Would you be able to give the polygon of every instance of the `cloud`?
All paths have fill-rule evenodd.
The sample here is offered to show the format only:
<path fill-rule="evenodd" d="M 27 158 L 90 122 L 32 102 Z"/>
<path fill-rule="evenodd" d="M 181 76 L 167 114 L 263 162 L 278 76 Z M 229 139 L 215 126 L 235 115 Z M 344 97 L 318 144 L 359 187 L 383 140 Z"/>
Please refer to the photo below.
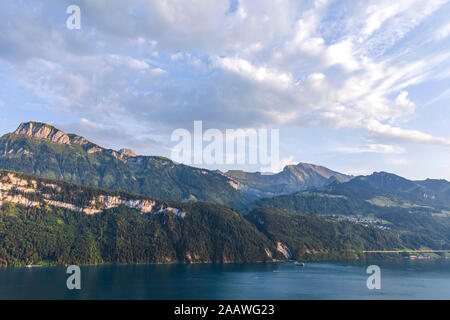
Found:
<path fill-rule="evenodd" d="M 387 163 L 396 166 L 403 166 L 408 164 L 411 162 L 407 159 L 403 158 L 390 158 L 386 160 Z"/>
<path fill-rule="evenodd" d="M 168 133 L 178 127 L 191 128 L 193 120 L 203 120 L 207 126 L 221 129 L 241 127 L 322 127 L 326 128 L 364 130 L 368 136 L 381 142 L 360 148 L 364 152 L 390 152 L 379 146 L 405 142 L 449 146 L 447 138 L 401 127 L 416 113 L 414 87 L 435 80 L 437 74 L 450 67 L 448 50 L 438 50 L 434 47 L 403 51 L 397 47 L 398 42 L 407 42 L 414 29 L 444 5 L 447 1 L 369 1 L 358 4 L 352 1 L 337 2 L 325 1 L 240 1 L 230 5 L 229 1 L 188 1 L 176 2 L 131 0 L 125 1 L 79 1 L 83 16 L 82 29 L 78 32 L 65 31 L 59 12 L 65 12 L 66 1 L 54 1 L 50 4 L 30 5 L 20 1 L 13 5 L 5 2 L 0 3 L 0 65 L 0 73 L 16 82 L 23 91 L 51 110 L 78 116 L 82 121 L 76 128 L 88 133 L 89 122 L 105 126 L 92 132 L 96 137 L 117 125 L 124 132 L 117 142 L 133 135 L 129 128 L 139 127 L 141 133 Z M 21 12 L 21 20 L 14 15 Z"/>
<path fill-rule="evenodd" d="M 241 76 L 257 82 L 266 83 L 270 84 L 272 86 L 288 87 L 292 85 L 292 75 L 288 73 L 283 73 L 269 68 L 263 67 L 256 67 L 249 62 L 243 59 L 231 58 L 214 58 L 213 61 L 213 66 L 221 68 L 235 73 Z"/>
<path fill-rule="evenodd" d="M 106 125 L 82 118 L 79 122 L 65 123 L 57 123 L 54 125 L 68 133 L 72 132 L 85 137 L 92 142 L 106 148 L 116 149 L 127 148 L 132 148 L 141 154 L 148 154 L 152 155 L 159 153 L 154 150 L 168 149 L 170 147 L 165 143 L 144 135 L 140 131 L 133 135 L 129 133 L 127 133 L 124 127 L 117 124 Z"/>
<path fill-rule="evenodd" d="M 354 147 L 344 147 L 336 148 L 335 151 L 345 153 L 351 154 L 368 153 L 392 154 L 403 154 L 406 150 L 402 148 L 397 146 L 380 144 L 371 144 L 367 145 Z"/>
<path fill-rule="evenodd" d="M 290 157 L 286 157 L 279 160 L 278 170 L 275 172 L 273 173 L 276 173 L 282 171 L 286 166 L 290 165 L 294 165 L 298 163 L 298 160 L 297 162 L 295 161 L 293 156 L 288 156 Z"/>
<path fill-rule="evenodd" d="M 144 61 L 140 60 L 127 56 L 123 57 L 116 54 L 106 55 L 107 63 L 110 65 L 122 65 L 127 67 L 131 69 L 145 70 L 150 68 L 150 66 Z"/>
<path fill-rule="evenodd" d="M 435 34 L 435 39 L 438 41 L 442 40 L 450 36 L 450 23 L 448 23 L 437 30 Z"/>
<path fill-rule="evenodd" d="M 447 89 L 441 93 L 436 97 L 427 102 L 424 106 L 425 107 L 430 106 L 439 101 L 449 96 L 450 94 L 450 89 Z"/>
<path fill-rule="evenodd" d="M 384 124 L 372 119 L 366 122 L 367 129 L 377 137 L 377 136 L 382 138 L 412 143 L 416 143 L 433 144 L 445 146 L 450 146 L 450 138 L 436 137 L 430 134 L 425 133 L 415 130 L 409 130 Z"/>
<path fill-rule="evenodd" d="M 395 102 L 397 110 L 400 110 L 400 113 L 405 116 L 414 114 L 415 110 L 415 105 L 408 97 L 408 93 L 407 91 L 403 91 L 396 97 Z"/>

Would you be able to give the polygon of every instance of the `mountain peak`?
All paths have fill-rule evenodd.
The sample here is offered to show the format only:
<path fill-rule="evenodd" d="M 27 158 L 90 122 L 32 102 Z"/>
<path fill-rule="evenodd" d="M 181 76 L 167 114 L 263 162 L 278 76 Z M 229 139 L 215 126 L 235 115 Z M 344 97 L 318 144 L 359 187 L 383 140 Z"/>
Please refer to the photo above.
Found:
<path fill-rule="evenodd" d="M 42 139 L 49 140 L 52 142 L 60 144 L 70 144 L 71 142 L 69 136 L 62 131 L 50 125 L 45 123 L 37 122 L 29 121 L 31 122 L 25 122 L 20 124 L 18 128 L 14 132 L 14 134 L 19 135 L 24 135 L 38 139 Z"/>
<path fill-rule="evenodd" d="M 354 177 L 347 175 L 343 174 L 329 169 L 323 166 L 302 162 L 295 165 L 289 165 L 284 168 L 283 172 L 287 174 L 291 174 L 296 176 L 301 179 L 306 176 L 320 176 L 328 180 L 333 177 L 340 182 L 344 182 L 349 180 Z"/>
<path fill-rule="evenodd" d="M 67 134 L 61 130 L 54 127 L 54 126 L 45 123 L 39 122 L 32 121 L 21 123 L 17 129 L 12 134 L 19 135 L 24 135 L 32 138 L 50 141 L 50 142 L 58 144 L 72 145 L 73 144 L 82 146 L 87 145 L 91 148 L 101 149 L 96 145 L 90 142 L 86 138 L 73 134 Z"/>
<path fill-rule="evenodd" d="M 74 134 L 67 134 L 51 125 L 45 123 L 32 121 L 21 123 L 17 129 L 12 133 L 16 135 L 24 135 L 36 139 L 45 140 L 55 144 L 74 145 L 81 145 L 89 153 L 96 153 L 105 150 L 105 149 L 89 141 L 84 137 Z M 137 154 L 131 149 L 124 148 L 118 151 L 110 150 L 109 151 L 115 158 L 121 159 L 133 157 L 137 157 Z"/>
<path fill-rule="evenodd" d="M 407 179 L 397 175 L 396 174 L 383 171 L 378 171 L 380 172 L 374 172 L 370 175 L 367 177 L 372 178 L 384 179 L 399 180 L 407 180 Z"/>
<path fill-rule="evenodd" d="M 133 150 L 125 148 L 123 148 L 119 150 L 119 153 L 125 156 L 130 157 L 136 157 L 137 155 Z"/>

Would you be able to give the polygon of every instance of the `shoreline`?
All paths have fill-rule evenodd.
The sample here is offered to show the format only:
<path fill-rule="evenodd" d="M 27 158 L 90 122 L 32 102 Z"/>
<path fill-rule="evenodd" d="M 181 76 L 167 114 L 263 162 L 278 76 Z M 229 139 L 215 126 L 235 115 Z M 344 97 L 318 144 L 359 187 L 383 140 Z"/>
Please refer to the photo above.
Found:
<path fill-rule="evenodd" d="M 356 259 L 343 259 L 303 260 L 285 260 L 263 261 L 239 262 L 224 262 L 220 263 L 214 262 L 195 262 L 185 263 L 181 262 L 161 263 L 112 263 L 90 264 L 77 264 L 78 266 L 83 267 L 119 266 L 169 266 L 178 265 L 182 266 L 197 265 L 215 265 L 219 266 L 230 265 L 240 265 L 263 264 L 292 263 L 302 263 L 306 264 L 315 263 L 325 263 L 338 264 L 347 263 L 354 264 L 360 262 L 370 261 L 387 262 L 406 262 L 410 261 L 417 262 L 427 262 L 446 261 L 450 261 L 450 257 L 425 257 L 420 258 L 414 257 L 405 257 L 396 255 L 388 258 L 384 257 L 378 257 L 368 258 L 368 257 Z M 10 268 L 23 268 L 27 269 L 55 267 L 67 267 L 72 264 L 35 264 L 31 265 L 18 265 L 0 266 L 0 270 Z"/>

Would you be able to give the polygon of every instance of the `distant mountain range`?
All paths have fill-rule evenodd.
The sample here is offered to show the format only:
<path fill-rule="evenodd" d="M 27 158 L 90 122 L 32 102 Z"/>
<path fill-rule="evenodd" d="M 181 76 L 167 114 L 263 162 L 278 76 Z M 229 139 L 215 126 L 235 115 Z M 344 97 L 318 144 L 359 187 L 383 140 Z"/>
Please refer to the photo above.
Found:
<path fill-rule="evenodd" d="M 136 155 L 132 150 L 124 149 L 117 151 L 103 148 L 78 135 L 68 134 L 45 123 L 29 122 L 20 125 L 17 130 L 0 138 L 0 265 L 134 263 L 260 262 L 296 259 L 307 260 L 352 259 L 365 257 L 364 250 L 385 250 L 431 248 L 450 248 L 450 182 L 443 180 L 412 181 L 387 172 L 378 172 L 368 176 L 351 177 L 320 166 L 303 163 L 285 167 L 282 172 L 269 175 L 239 171 L 219 172 L 178 164 L 164 157 Z"/>
<path fill-rule="evenodd" d="M 230 171 L 226 173 L 198 168 L 176 163 L 167 158 L 155 156 L 138 156 L 132 150 L 124 149 L 117 151 L 101 147 L 80 136 L 66 133 L 48 124 L 35 122 L 21 123 L 17 130 L 0 138 L 0 168 L 19 171 L 47 178 L 51 178 L 90 186 L 124 190 L 163 199 L 182 201 L 191 201 L 200 200 L 220 204 L 227 204 L 239 209 L 248 202 L 259 198 L 305 190 L 312 187 L 322 187 L 335 181 L 348 181 L 351 177 L 328 169 L 324 167 L 301 163 L 296 166 L 287 166 L 281 173 L 270 175 L 237 171 Z"/>
<path fill-rule="evenodd" d="M 249 205 L 248 210 L 263 208 L 267 208 L 275 210 L 284 210 L 341 220 L 347 220 L 384 227 L 396 232 L 405 245 L 413 247 L 418 246 L 432 247 L 437 248 L 450 246 L 450 198 L 448 194 L 450 182 L 443 180 L 410 181 L 396 175 L 383 172 L 379 172 L 368 176 L 360 176 L 344 183 L 336 182 L 322 189 L 310 190 L 258 200 Z"/>
<path fill-rule="evenodd" d="M 340 184 L 331 184 L 328 189 L 333 193 L 350 196 L 354 196 L 377 203 L 389 206 L 430 206 L 435 208 L 450 209 L 450 182 L 443 180 L 437 180 L 429 179 L 422 181 L 412 181 L 396 175 L 385 172 L 377 172 L 368 176 L 359 176 L 346 183 Z M 385 198 L 385 203 L 382 202 Z"/>
<path fill-rule="evenodd" d="M 394 234 L 345 222 L 334 221 L 307 215 L 288 215 L 282 211 L 253 211 L 251 215 L 244 216 L 228 207 L 203 202 L 187 203 L 160 200 L 121 191 L 113 191 L 77 185 L 59 181 L 40 178 L 16 172 L 0 170 L 0 265 L 53 264 L 151 263 L 195 263 L 260 262 L 283 261 L 295 258 L 312 259 L 324 259 L 355 258 L 360 252 L 355 251 L 362 248 L 399 247 L 401 243 Z M 293 221 L 298 221 L 298 231 L 292 241 L 282 229 L 296 230 Z M 277 217 L 287 217 L 284 221 Z M 278 232 L 284 236 L 278 238 Z"/>
<path fill-rule="evenodd" d="M 238 170 L 227 171 L 226 175 L 238 183 L 238 189 L 243 191 L 247 196 L 256 198 L 276 196 L 282 194 L 287 194 L 312 188 L 319 188 L 330 184 L 336 181 L 341 182 L 345 182 L 351 180 L 352 176 L 347 175 L 336 172 L 324 167 L 306 163 L 300 163 L 296 165 L 289 165 L 285 167 L 282 172 L 275 174 L 250 173 Z"/>
<path fill-rule="evenodd" d="M 450 182 L 443 180 L 437 180 L 411 181 L 396 175 L 384 172 L 377 172 L 367 176 L 360 176 L 343 183 L 335 182 L 327 186 L 291 194 L 257 200 L 250 206 L 267 206 L 288 209 L 310 213 L 330 213 L 330 206 L 337 207 L 344 206 L 340 212 L 331 212 L 342 214 L 358 214 L 371 213 L 370 206 L 392 208 L 403 208 L 418 211 L 426 211 L 436 214 L 450 213 Z"/>

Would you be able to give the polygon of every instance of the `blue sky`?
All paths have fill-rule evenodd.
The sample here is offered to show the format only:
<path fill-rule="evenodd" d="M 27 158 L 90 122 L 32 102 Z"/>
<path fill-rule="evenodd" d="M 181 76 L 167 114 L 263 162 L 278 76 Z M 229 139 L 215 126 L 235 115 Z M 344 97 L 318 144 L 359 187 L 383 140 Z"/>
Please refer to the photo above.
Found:
<path fill-rule="evenodd" d="M 110 1 L 100 0 L 78 1 L 18 1 L 0 2 L 0 135 L 12 131 L 22 122 L 32 120 L 50 123 L 68 132 L 75 132 L 103 146 L 114 148 L 130 147 L 140 154 L 169 156 L 174 143 L 170 141 L 170 133 L 177 128 L 193 129 L 193 120 L 202 120 L 204 128 L 279 128 L 282 165 L 301 161 L 324 165 L 336 170 L 353 174 L 368 174 L 374 171 L 389 171 L 412 179 L 435 178 L 450 179 L 450 116 L 450 1 L 326 1 L 236 1 Z M 66 29 L 66 9 L 71 3 L 81 7 L 81 30 Z M 251 171 L 252 166 L 240 166 Z"/>

